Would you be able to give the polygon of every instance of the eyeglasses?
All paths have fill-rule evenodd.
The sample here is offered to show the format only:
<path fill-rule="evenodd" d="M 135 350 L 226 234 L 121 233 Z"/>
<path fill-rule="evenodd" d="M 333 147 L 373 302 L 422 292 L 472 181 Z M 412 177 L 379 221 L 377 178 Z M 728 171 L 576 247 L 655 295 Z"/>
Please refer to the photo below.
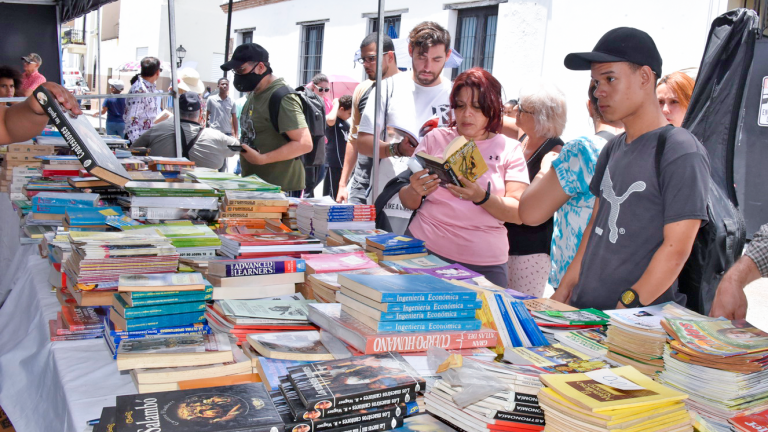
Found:
<path fill-rule="evenodd" d="M 256 63 L 251 70 L 246 72 L 247 64 L 240 66 L 240 67 L 233 70 L 234 74 L 239 75 L 246 75 L 254 71 L 258 65 L 260 63 Z"/>
<path fill-rule="evenodd" d="M 331 90 L 331 88 L 327 88 L 316 86 L 314 87 L 320 92 L 330 92 Z"/>
<path fill-rule="evenodd" d="M 522 113 L 533 114 L 533 112 L 532 111 L 528 111 L 523 108 L 521 104 L 519 104 L 514 108 L 517 109 L 518 113 Z"/>
<path fill-rule="evenodd" d="M 370 63 L 374 63 L 376 60 L 377 56 L 375 55 L 372 55 L 368 56 L 362 57 L 357 60 L 360 64 Z M 387 54 L 394 51 L 387 51 L 382 54 Z"/>

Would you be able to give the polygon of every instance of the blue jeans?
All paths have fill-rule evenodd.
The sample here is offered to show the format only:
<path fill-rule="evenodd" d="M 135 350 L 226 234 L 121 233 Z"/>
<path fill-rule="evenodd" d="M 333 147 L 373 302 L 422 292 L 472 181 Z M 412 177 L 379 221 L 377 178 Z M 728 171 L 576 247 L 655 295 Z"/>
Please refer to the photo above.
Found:
<path fill-rule="evenodd" d="M 125 136 L 125 122 L 112 122 L 106 121 L 106 131 L 107 135 L 115 135 L 121 137 Z"/>

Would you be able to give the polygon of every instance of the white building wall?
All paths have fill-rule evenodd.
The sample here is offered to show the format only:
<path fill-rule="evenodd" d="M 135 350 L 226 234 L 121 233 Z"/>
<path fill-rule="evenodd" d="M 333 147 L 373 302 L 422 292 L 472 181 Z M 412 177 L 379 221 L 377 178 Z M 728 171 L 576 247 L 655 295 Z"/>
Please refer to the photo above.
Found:
<path fill-rule="evenodd" d="M 699 65 L 711 22 L 728 8 L 728 0 L 647 0 L 643 1 L 617 0 L 509 0 L 500 4 L 493 71 L 504 87 L 506 99 L 516 98 L 521 86 L 536 79 L 553 80 L 565 93 L 568 101 L 569 119 L 564 138 L 568 139 L 593 132 L 585 107 L 589 73 L 565 70 L 563 59 L 569 52 L 590 51 L 605 31 L 622 26 L 637 27 L 649 33 L 655 40 L 664 61 L 663 73 Z M 368 30 L 368 19 L 361 14 L 377 12 L 378 2 L 374 0 L 328 0 L 321 2 L 306 0 L 292 0 L 232 12 L 232 35 L 238 45 L 242 39 L 237 29 L 254 28 L 254 42 L 267 48 L 275 75 L 285 77 L 290 85 L 298 85 L 301 26 L 295 23 L 329 19 L 325 24 L 322 69 L 324 73 L 347 75 L 359 80 L 362 76 L 362 68 L 352 62 L 354 54 Z M 458 2 L 439 0 L 387 0 L 386 11 L 409 9 L 401 15 L 401 37 L 405 37 L 412 27 L 425 20 L 433 20 L 445 26 L 455 37 L 457 10 L 444 10 L 444 5 Z M 444 76 L 450 77 L 450 71 L 445 71 Z"/>

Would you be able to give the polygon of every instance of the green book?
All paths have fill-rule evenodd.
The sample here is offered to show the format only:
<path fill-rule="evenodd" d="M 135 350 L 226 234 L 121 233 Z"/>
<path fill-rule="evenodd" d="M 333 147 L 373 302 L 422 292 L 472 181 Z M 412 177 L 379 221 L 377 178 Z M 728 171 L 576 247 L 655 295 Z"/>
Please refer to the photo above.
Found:
<path fill-rule="evenodd" d="M 184 296 L 196 295 L 201 293 L 212 294 L 213 286 L 206 283 L 204 290 L 174 291 L 158 291 L 136 292 L 126 292 L 121 294 L 127 295 L 133 302 L 139 299 L 146 299 L 163 297 Z"/>
<path fill-rule="evenodd" d="M 179 314 L 193 312 L 205 312 L 206 304 L 204 300 L 190 302 L 163 304 L 158 304 L 146 306 L 142 306 L 130 307 L 120 294 L 113 294 L 112 308 L 127 320 L 164 315 Z"/>
<path fill-rule="evenodd" d="M 207 301 L 212 299 L 212 287 L 207 286 L 205 291 L 185 291 L 181 292 L 177 295 L 172 295 L 134 298 L 131 292 L 125 292 L 119 294 L 127 305 L 127 307 L 138 307 L 180 303 L 202 301 Z"/>
<path fill-rule="evenodd" d="M 544 321 L 557 324 L 576 325 L 607 325 L 611 317 L 599 310 L 591 308 L 578 310 L 570 311 L 536 311 L 532 312 L 534 317 Z"/>

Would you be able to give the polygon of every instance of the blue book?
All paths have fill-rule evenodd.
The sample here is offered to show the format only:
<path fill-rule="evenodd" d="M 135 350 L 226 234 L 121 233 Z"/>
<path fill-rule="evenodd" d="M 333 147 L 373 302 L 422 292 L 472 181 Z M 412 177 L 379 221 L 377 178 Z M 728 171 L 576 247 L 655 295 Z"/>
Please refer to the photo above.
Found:
<path fill-rule="evenodd" d="M 389 275 L 385 276 L 354 274 L 339 274 L 338 281 L 342 287 L 342 291 L 352 291 L 381 303 L 434 302 L 447 302 L 478 301 L 478 293 L 468 288 L 456 285 L 430 275 Z"/>
<path fill-rule="evenodd" d="M 149 335 L 156 335 L 176 333 L 195 333 L 199 332 L 206 333 L 210 333 L 210 327 L 206 324 L 198 324 L 179 326 L 174 326 L 162 328 L 157 328 L 129 331 L 117 330 L 113 322 L 109 319 L 105 332 L 109 336 L 113 338 L 118 337 L 122 338 L 137 337 L 145 337 Z"/>
<path fill-rule="evenodd" d="M 422 253 L 426 253 L 427 251 L 426 247 L 422 246 L 418 246 L 416 247 L 402 248 L 390 249 L 386 249 L 382 251 L 382 256 L 395 256 L 413 254 Z"/>
<path fill-rule="evenodd" d="M 120 315 L 129 320 L 138 318 L 185 313 L 197 311 L 205 311 L 206 305 L 205 301 L 195 301 L 178 303 L 160 304 L 144 306 L 130 307 L 122 297 L 118 294 L 113 294 L 112 306 Z"/>
<path fill-rule="evenodd" d="M 155 291 L 133 292 L 128 292 L 122 293 L 128 297 L 133 301 L 140 299 L 144 299 L 164 297 L 176 297 L 196 295 L 201 293 L 212 294 L 213 286 L 206 281 L 205 289 L 201 291 L 200 290 L 178 291 Z"/>
<path fill-rule="evenodd" d="M 425 241 L 413 238 L 408 236 L 391 233 L 367 237 L 365 242 L 369 245 L 382 250 L 411 248 L 425 245 Z"/>
<path fill-rule="evenodd" d="M 545 346 L 550 345 L 540 328 L 535 322 L 530 313 L 521 301 L 514 299 L 509 299 L 508 301 L 530 341 L 535 346 Z"/>
<path fill-rule="evenodd" d="M 91 208 L 79 207 L 68 207 L 66 211 L 66 216 L 70 226 L 87 225 L 104 225 L 108 216 L 122 216 L 123 212 L 121 207 L 95 207 Z"/>
<path fill-rule="evenodd" d="M 454 331 L 472 331 L 481 329 L 481 321 L 473 318 L 471 319 L 447 320 L 421 321 L 386 321 L 378 322 L 378 325 L 372 327 L 375 332 L 409 332 Z"/>
<path fill-rule="evenodd" d="M 128 292 L 119 294 L 127 305 L 127 307 L 133 307 L 152 306 L 159 305 L 180 303 L 212 300 L 212 291 L 184 291 L 184 293 L 191 293 L 188 295 L 181 295 L 156 297 L 132 298 Z"/>
<path fill-rule="evenodd" d="M 302 259 L 287 257 L 275 257 L 273 258 L 239 260 L 224 260 L 210 261 L 208 265 L 208 274 L 223 277 L 230 277 L 251 276 L 288 273 L 306 272 L 306 262 Z"/>
<path fill-rule="evenodd" d="M 67 208 L 77 207 L 93 208 L 82 205 L 76 204 L 62 205 L 40 204 L 33 204 L 32 211 L 35 213 L 40 213 L 51 214 L 64 215 Z"/>
<path fill-rule="evenodd" d="M 500 294 L 494 294 L 494 299 L 496 300 L 497 306 L 504 322 L 504 326 L 508 335 L 514 347 L 523 347 L 524 345 L 518 334 L 507 309 L 503 296 Z"/>
<path fill-rule="evenodd" d="M 113 309 L 111 309 L 110 318 L 116 327 L 126 331 L 141 330 L 178 326 L 186 326 L 198 323 L 205 323 L 207 322 L 203 311 L 168 315 L 163 315 L 141 318 L 136 318 L 127 320 Z"/>
<path fill-rule="evenodd" d="M 420 302 L 398 303 L 381 303 L 360 295 L 353 292 L 346 291 L 343 295 L 352 298 L 377 310 L 388 313 L 403 312 L 407 313 L 418 312 L 448 311 L 453 310 L 465 310 L 463 309 L 476 310 L 482 308 L 482 301 L 478 300 L 474 301 L 440 302 Z"/>
<path fill-rule="evenodd" d="M 32 197 L 32 205 L 61 205 L 65 206 L 70 205 L 79 205 L 85 207 L 97 207 L 99 199 L 99 194 L 91 193 L 72 193 L 50 192 L 42 192 Z"/>

